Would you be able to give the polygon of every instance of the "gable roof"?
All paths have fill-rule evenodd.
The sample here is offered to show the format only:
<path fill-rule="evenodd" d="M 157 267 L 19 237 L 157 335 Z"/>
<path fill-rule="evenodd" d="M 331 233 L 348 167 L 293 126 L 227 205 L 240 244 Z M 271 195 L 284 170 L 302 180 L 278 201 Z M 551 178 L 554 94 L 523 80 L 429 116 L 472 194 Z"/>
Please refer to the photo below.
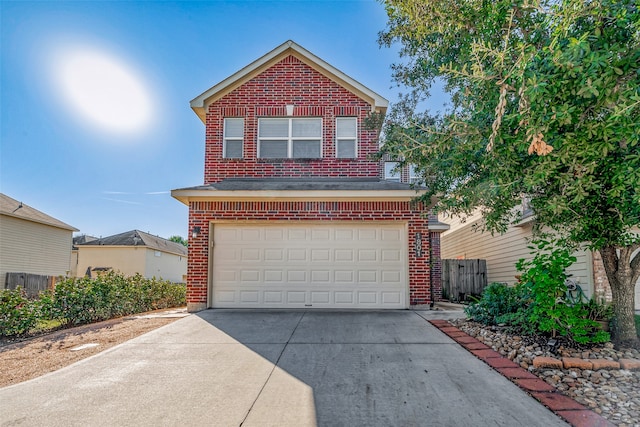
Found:
<path fill-rule="evenodd" d="M 190 102 L 191 107 L 204 123 L 206 119 L 206 112 L 209 105 L 270 67 L 288 56 L 292 55 L 333 81 L 371 104 L 372 110 L 385 114 L 389 102 L 383 97 L 337 69 L 291 40 L 289 40 L 201 94 Z"/>
<path fill-rule="evenodd" d="M 139 246 L 183 256 L 187 256 L 187 248 L 181 244 L 137 230 L 130 231 L 77 244 L 77 246 Z"/>
<path fill-rule="evenodd" d="M 30 206 L 16 200 L 4 194 L 0 193 L 0 214 L 24 220 L 42 224 L 62 229 L 73 231 L 80 231 L 77 229 Z"/>

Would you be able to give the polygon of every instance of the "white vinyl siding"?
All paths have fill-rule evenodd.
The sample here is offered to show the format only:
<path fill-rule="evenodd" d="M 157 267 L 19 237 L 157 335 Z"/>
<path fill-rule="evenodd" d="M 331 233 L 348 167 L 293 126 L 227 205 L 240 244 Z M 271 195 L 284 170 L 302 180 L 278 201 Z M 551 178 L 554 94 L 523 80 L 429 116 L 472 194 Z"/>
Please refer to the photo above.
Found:
<path fill-rule="evenodd" d="M 322 118 L 259 118 L 258 135 L 258 158 L 322 158 Z"/>
<path fill-rule="evenodd" d="M 64 276 L 70 269 L 72 238 L 72 231 L 50 226 L 43 224 L 4 215 L 0 215 L 0 289 L 4 288 L 7 272 L 15 272 L 53 276 Z"/>
<path fill-rule="evenodd" d="M 224 118 L 224 129 L 223 158 L 243 158 L 244 125 L 244 118 Z"/>
<path fill-rule="evenodd" d="M 484 259 L 487 263 L 487 283 L 502 282 L 512 285 L 517 282 L 516 276 L 520 274 L 515 266 L 520 258 L 529 259 L 533 258 L 528 247 L 532 234 L 532 224 L 525 224 L 518 227 L 512 226 L 503 234 L 492 234 L 488 232 L 475 231 L 474 225 L 482 219 L 476 221 L 472 220 L 465 223 L 458 223 L 441 236 L 441 259 Z M 571 278 L 579 283 L 587 296 L 591 295 L 593 287 L 592 261 L 590 252 L 580 251 L 573 254 L 578 260 L 569 267 L 567 272 L 571 274 Z M 443 222 L 452 222 L 447 218 L 443 218 Z"/>
<path fill-rule="evenodd" d="M 353 118 L 336 118 L 336 157 L 341 158 L 357 158 L 357 120 L 354 116 Z"/>
<path fill-rule="evenodd" d="M 211 306 L 217 308 L 376 308 L 400 309 L 407 306 L 408 282 L 406 226 L 402 224 L 353 222 L 326 224 L 214 224 L 211 290 Z"/>
<path fill-rule="evenodd" d="M 109 268 L 129 276 L 139 274 L 148 278 L 154 277 L 179 283 L 184 281 L 187 269 L 187 257 L 167 252 L 158 251 L 144 246 L 118 246 L 96 245 L 78 245 L 78 260 L 77 277 L 83 277 L 88 268 L 102 267 Z"/>

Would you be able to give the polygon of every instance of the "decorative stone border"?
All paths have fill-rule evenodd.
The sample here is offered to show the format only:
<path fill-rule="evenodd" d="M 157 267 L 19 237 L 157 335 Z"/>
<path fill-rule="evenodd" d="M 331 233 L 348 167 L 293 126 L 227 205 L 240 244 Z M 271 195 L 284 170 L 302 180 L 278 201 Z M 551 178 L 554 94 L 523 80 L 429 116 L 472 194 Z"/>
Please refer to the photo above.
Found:
<path fill-rule="evenodd" d="M 634 359 L 620 359 L 616 361 L 605 359 L 585 359 L 565 357 L 558 359 L 551 357 L 536 357 L 533 361 L 533 366 L 536 368 L 565 369 L 578 369 L 599 370 L 603 369 L 612 370 L 624 369 L 625 370 L 640 370 L 640 360 Z"/>
<path fill-rule="evenodd" d="M 429 322 L 477 357 L 514 383 L 531 396 L 574 427 L 593 427 L 616 426 L 605 418 L 572 399 L 559 392 L 552 386 L 494 350 L 485 344 L 470 336 L 445 320 L 429 320 Z M 567 363 L 573 363 L 572 358 L 565 358 L 561 361 L 554 358 L 546 358 L 549 363 L 557 365 L 547 367 L 557 367 L 562 368 L 564 364 L 564 359 L 569 359 Z M 640 362 L 632 358 L 627 360 L 638 362 L 640 369 Z M 618 367 L 622 366 L 621 362 Z"/>

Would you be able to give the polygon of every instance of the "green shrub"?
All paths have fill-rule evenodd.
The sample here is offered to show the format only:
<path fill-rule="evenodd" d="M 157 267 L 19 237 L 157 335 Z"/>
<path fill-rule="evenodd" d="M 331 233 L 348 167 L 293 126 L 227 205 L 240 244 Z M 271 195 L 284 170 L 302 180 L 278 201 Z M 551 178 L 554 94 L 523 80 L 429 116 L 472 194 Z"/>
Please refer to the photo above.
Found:
<path fill-rule="evenodd" d="M 588 313 L 583 304 L 570 305 L 565 298 L 567 291 L 566 283 L 567 275 L 565 270 L 577 259 L 571 255 L 569 248 L 555 245 L 549 241 L 539 240 L 537 244 L 535 256 L 531 261 L 520 260 L 516 266 L 518 270 L 523 272 L 521 278 L 522 285 L 527 287 L 532 298 L 528 320 L 536 331 L 549 334 L 565 336 L 580 344 L 606 342 L 610 340 L 609 334 L 599 330 L 598 323 L 588 318 Z"/>
<path fill-rule="evenodd" d="M 472 320 L 488 325 L 495 325 L 504 322 L 506 315 L 514 314 L 520 311 L 525 303 L 525 298 L 522 288 L 516 287 L 510 287 L 502 283 L 492 283 L 484 289 L 480 299 L 468 305 L 464 310 L 468 317 Z"/>
<path fill-rule="evenodd" d="M 72 324 L 78 324 L 89 323 L 156 309 L 180 306 L 186 304 L 186 286 L 155 278 L 147 279 L 138 274 L 129 278 L 120 273 L 109 272 L 92 279 L 86 278 L 68 278 L 58 283 L 55 289 L 53 303 L 58 316 L 66 322 Z"/>
<path fill-rule="evenodd" d="M 40 312 L 37 303 L 27 298 L 26 293 L 19 287 L 15 290 L 10 290 L 6 289 L 0 290 L 0 336 L 17 336 L 26 334 L 29 330 L 37 324 Z"/>

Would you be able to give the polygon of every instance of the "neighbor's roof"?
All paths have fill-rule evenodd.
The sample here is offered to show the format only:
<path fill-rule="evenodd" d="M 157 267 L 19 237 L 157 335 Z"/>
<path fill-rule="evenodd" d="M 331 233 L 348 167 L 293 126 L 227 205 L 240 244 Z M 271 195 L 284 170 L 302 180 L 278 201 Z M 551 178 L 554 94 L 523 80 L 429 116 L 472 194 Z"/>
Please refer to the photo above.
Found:
<path fill-rule="evenodd" d="M 151 249 L 158 250 L 183 256 L 187 256 L 187 248 L 181 244 L 137 230 L 133 230 L 126 232 L 101 238 L 83 243 L 79 243 L 78 246 L 143 246 Z"/>
<path fill-rule="evenodd" d="M 0 214 L 50 226 L 71 231 L 79 231 L 79 230 L 34 208 L 16 200 L 4 194 L 0 193 Z"/>
<path fill-rule="evenodd" d="M 400 201 L 410 200 L 424 193 L 424 188 L 414 188 L 409 184 L 368 178 L 228 178 L 219 182 L 205 185 L 172 190 L 172 196 L 187 205 L 189 201 L 204 200 L 233 200 L 266 199 L 329 200 L 366 200 L 370 201 L 393 200 Z"/>
<path fill-rule="evenodd" d="M 374 111 L 385 113 L 389 102 L 383 97 L 342 72 L 294 42 L 289 40 L 201 94 L 190 102 L 191 107 L 204 123 L 207 109 L 209 105 L 283 59 L 292 55 L 333 81 L 371 104 Z"/>

